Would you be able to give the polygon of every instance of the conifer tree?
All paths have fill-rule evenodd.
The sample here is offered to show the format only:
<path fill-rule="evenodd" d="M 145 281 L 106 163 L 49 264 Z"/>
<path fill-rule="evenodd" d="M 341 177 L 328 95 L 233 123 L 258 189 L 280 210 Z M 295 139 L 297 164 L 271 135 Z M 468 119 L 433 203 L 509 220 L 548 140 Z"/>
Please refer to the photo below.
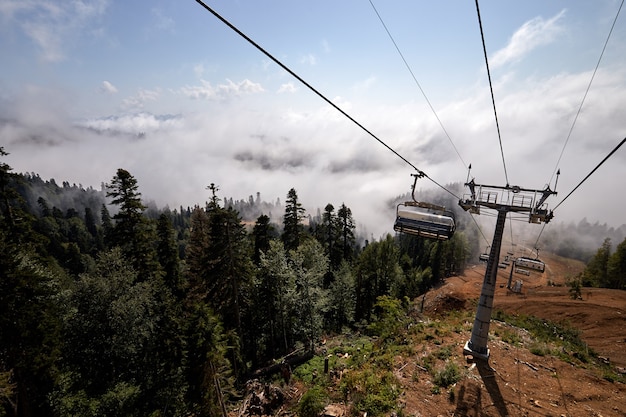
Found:
<path fill-rule="evenodd" d="M 183 383 L 181 346 L 179 342 L 181 329 L 176 327 L 176 313 L 170 309 L 171 301 L 167 299 L 167 293 L 157 280 L 143 281 L 138 279 L 137 273 L 126 261 L 118 246 L 109 252 L 102 253 L 95 268 L 88 273 L 82 274 L 65 301 L 71 306 L 64 321 L 64 346 L 57 388 L 51 397 L 57 415 L 147 415 L 167 409 L 181 412 L 186 388 Z"/>
<path fill-rule="evenodd" d="M 271 237 L 274 233 L 274 229 L 270 222 L 270 218 L 266 215 L 263 214 L 257 218 L 256 222 L 253 229 L 254 245 L 254 261 L 257 266 L 260 262 L 261 254 L 269 250 Z"/>
<path fill-rule="evenodd" d="M 63 284 L 63 277 L 59 271 L 52 271 L 54 262 L 49 259 L 43 262 L 38 253 L 41 249 L 38 242 L 43 239 L 32 230 L 32 217 L 26 211 L 24 202 L 15 188 L 20 177 L 13 173 L 9 165 L 0 160 L 0 393 L 0 414 L 11 416 L 51 415 L 47 395 L 52 386 L 55 364 L 58 358 L 61 306 L 58 302 L 57 293 Z M 8 155 L 0 146 L 0 157 Z"/>
<path fill-rule="evenodd" d="M 288 251 L 297 249 L 301 241 L 301 236 L 303 232 L 302 221 L 304 217 L 305 210 L 299 201 L 297 193 L 295 189 L 291 188 L 288 193 L 286 202 L 284 218 L 283 219 L 283 230 L 282 239 L 286 250 Z"/>
<path fill-rule="evenodd" d="M 112 247 L 114 243 L 114 228 L 111 216 L 105 204 L 102 204 L 100 212 L 101 216 L 102 232 L 102 236 L 103 242 L 105 247 L 108 248 Z"/>
<path fill-rule="evenodd" d="M 347 261 L 343 261 L 340 266 L 335 275 L 335 279 L 329 288 L 328 317 L 330 329 L 339 333 L 343 326 L 353 325 L 356 301 L 355 286 L 355 278 L 351 268 Z"/>
<path fill-rule="evenodd" d="M 143 214 L 146 207 L 141 201 L 141 195 L 138 191 L 137 181 L 128 171 L 120 168 L 108 187 L 107 197 L 112 197 L 112 204 L 119 206 L 119 210 L 113 217 L 115 224 L 113 231 L 113 245 L 121 247 L 125 257 L 130 259 L 142 280 L 159 272 L 155 249 L 152 245 L 156 238 L 153 228 Z"/>
<path fill-rule="evenodd" d="M 340 244 L 338 245 L 341 251 L 341 259 L 345 260 L 349 262 L 352 260 L 355 244 L 355 223 L 352 214 L 351 209 L 347 207 L 343 202 L 338 210 L 337 217 L 339 230 L 338 239 Z"/>
<path fill-rule="evenodd" d="M 208 290 L 208 274 L 209 252 L 209 219 L 204 209 L 196 206 L 191 213 L 190 222 L 190 233 L 187 245 L 185 249 L 185 257 L 187 268 L 188 279 L 191 286 L 190 290 L 194 293 L 194 297 L 204 300 L 207 298 Z"/>
<path fill-rule="evenodd" d="M 172 293 L 178 296 L 182 295 L 183 286 L 180 272 L 178 250 L 173 226 L 168 215 L 164 213 L 159 216 L 157 223 L 157 234 L 158 238 L 157 247 L 157 258 L 164 272 L 164 277 L 165 283 Z"/>
<path fill-rule="evenodd" d="M 261 357 L 265 356 L 272 358 L 288 352 L 289 347 L 293 345 L 293 322 L 294 318 L 291 314 L 295 296 L 295 277 L 294 270 L 290 267 L 288 257 L 283 244 L 275 240 L 271 240 L 267 251 L 261 253 L 260 264 L 260 270 L 257 275 L 256 308 L 258 312 L 257 325 L 261 328 L 264 342 L 259 344 L 263 350 Z"/>
<path fill-rule="evenodd" d="M 358 259 L 357 272 L 355 318 L 357 321 L 363 319 L 370 321 L 372 310 L 378 296 L 387 295 L 395 295 L 402 276 L 402 270 L 399 264 L 400 254 L 399 249 L 396 245 L 394 239 L 388 234 L 385 239 L 378 242 L 373 242 L 366 246 Z"/>
<path fill-rule="evenodd" d="M 309 239 L 301 244 L 299 248 L 290 254 L 291 266 L 295 273 L 295 302 L 292 313 L 295 318 L 295 327 L 294 331 L 296 338 L 305 344 L 309 350 L 313 350 L 315 342 L 321 334 L 323 326 L 323 318 L 328 309 L 328 295 L 323 284 L 323 278 L 328 269 L 328 260 L 319 242 L 313 239 Z"/>

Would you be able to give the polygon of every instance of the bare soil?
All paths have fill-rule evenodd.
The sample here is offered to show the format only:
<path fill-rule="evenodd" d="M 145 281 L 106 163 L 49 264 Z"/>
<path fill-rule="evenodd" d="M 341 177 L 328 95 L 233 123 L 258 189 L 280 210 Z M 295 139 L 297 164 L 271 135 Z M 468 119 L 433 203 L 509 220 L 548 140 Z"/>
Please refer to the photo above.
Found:
<path fill-rule="evenodd" d="M 422 416 L 626 416 L 626 385 L 619 382 L 609 382 L 598 368 L 573 365 L 550 355 L 537 356 L 524 347 L 517 347 L 503 341 L 495 335 L 505 332 L 507 325 L 493 320 L 490 327 L 490 360 L 486 363 L 479 361 L 473 362 L 471 357 L 463 358 L 462 348 L 471 335 L 472 319 L 453 342 L 458 348 L 458 360 L 465 363 L 466 375 L 448 395 L 431 395 L 427 384 L 400 376 L 405 388 L 405 415 Z M 542 258 L 546 263 L 546 273 L 533 272 L 528 276 L 513 273 L 512 281 L 523 280 L 522 293 L 514 294 L 505 287 L 511 270 L 500 270 L 498 278 L 498 286 L 494 299 L 494 308 L 510 313 L 531 315 L 556 323 L 566 322 L 582 331 L 582 339 L 615 370 L 626 368 L 626 291 L 582 288 L 582 300 L 572 300 L 566 282 L 584 269 L 583 263 L 544 253 Z M 485 265 L 477 265 L 467 269 L 465 275 L 448 278 L 444 284 L 426 295 L 425 313 L 432 316 L 450 309 L 474 309 L 481 290 L 485 271 Z"/>
<path fill-rule="evenodd" d="M 470 339 L 474 315 L 485 272 L 485 264 L 469 267 L 464 275 L 448 278 L 442 285 L 426 294 L 419 318 L 443 329 L 453 313 L 459 323 L 453 331 L 441 331 L 435 340 L 428 340 L 415 347 L 411 356 L 398 355 L 394 361 L 394 373 L 401 393 L 399 401 L 403 416 L 428 417 L 432 416 L 479 417 L 530 416 L 581 417 L 626 416 L 626 385 L 613 378 L 607 378 L 606 369 L 595 364 L 563 360 L 552 354 L 534 355 L 529 348 L 534 343 L 529 333 L 496 320 L 491 320 L 489 345 L 490 355 L 488 363 L 463 355 L 463 346 Z M 545 274 L 534 272 L 527 276 L 513 273 L 512 281 L 523 280 L 521 293 L 513 293 L 505 287 L 511 271 L 500 269 L 493 307 L 509 313 L 532 315 L 554 323 L 566 322 L 582 331 L 582 339 L 614 370 L 626 368 L 626 291 L 583 288 L 581 301 L 572 299 L 566 282 L 584 269 L 583 263 L 548 254 L 541 254 L 547 265 Z M 451 356 L 434 364 L 437 369 L 442 369 L 446 362 L 455 362 L 461 371 L 461 380 L 451 387 L 438 390 L 433 381 L 433 373 L 424 366 L 426 358 L 436 355 L 443 347 L 450 348 Z M 283 387 L 286 401 L 274 415 L 291 415 L 306 388 L 300 383 L 294 381 Z M 334 417 L 357 415 L 348 404 L 336 403 L 327 406 L 326 415 Z M 523 343 L 513 343 L 502 336 L 508 334 L 518 334 Z"/>

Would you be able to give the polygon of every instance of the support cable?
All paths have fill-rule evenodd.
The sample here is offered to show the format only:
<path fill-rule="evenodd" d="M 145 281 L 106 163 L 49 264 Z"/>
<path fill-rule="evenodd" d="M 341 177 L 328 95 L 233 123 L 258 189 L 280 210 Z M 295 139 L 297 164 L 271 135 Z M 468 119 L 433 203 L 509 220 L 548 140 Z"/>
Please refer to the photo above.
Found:
<path fill-rule="evenodd" d="M 553 211 L 557 209 L 569 197 L 600 167 L 607 160 L 626 142 L 626 138 L 625 138 L 597 165 L 583 180 L 580 181 L 580 182 L 569 194 L 554 207 Z"/>
<path fill-rule="evenodd" d="M 507 171 L 504 154 L 500 130 L 496 108 L 495 99 L 493 91 L 493 87 L 491 78 L 489 65 L 485 41 L 480 12 L 478 0 L 475 0 L 476 7 L 480 30 L 487 72 L 491 96 L 495 119 L 501 154 L 504 170 L 506 184 L 509 185 L 509 181 Z"/>
<path fill-rule="evenodd" d="M 366 128 L 320 92 L 280 61 L 253 40 L 228 21 L 209 6 L 201 0 L 196 0 L 196 2 L 233 30 L 270 59 L 295 78 L 317 95 L 373 138 L 406 163 L 417 171 L 421 172 L 418 168 Z"/>
<path fill-rule="evenodd" d="M 626 138 L 625 138 L 596 166 L 583 180 L 582 179 L 579 183 L 575 188 L 554 207 L 553 211 L 555 210 L 583 184 L 602 164 L 607 160 L 626 142 Z M 545 228 L 547 224 L 545 222 L 539 234 L 535 243 L 535 247 L 537 247 L 538 243 Z"/>
<path fill-rule="evenodd" d="M 427 103 L 438 122 L 453 148 L 462 163 L 465 168 L 467 165 L 461 156 L 458 150 L 444 126 L 438 115 L 422 87 L 418 81 L 411 68 L 400 49 L 396 42 L 375 6 L 372 0 L 368 0 L 381 23 L 394 46 L 412 77 L 415 83 L 422 94 Z"/>
<path fill-rule="evenodd" d="M 476 219 L 475 216 L 474 216 L 470 214 L 470 216 L 474 222 L 478 229 L 483 239 L 487 244 L 488 245 L 490 245 L 490 242 L 486 237 Z"/>
<path fill-rule="evenodd" d="M 388 145 L 382 140 L 343 110 L 311 85 L 280 61 L 253 40 L 232 24 L 213 9 L 201 0 L 196 0 L 196 2 L 247 41 L 253 46 L 312 91 L 369 135 L 398 157 L 407 164 L 445 191 L 457 198 L 460 198 L 451 191 L 431 178 L 409 161 Z"/>
<path fill-rule="evenodd" d="M 610 30 L 609 32 L 594 70 L 581 102 L 574 119 L 569 131 L 562 149 L 558 158 L 553 172 L 548 184 L 552 182 L 552 180 L 558 169 L 559 164 L 564 153 L 566 147 L 570 139 L 573 130 L 579 116 L 581 112 L 582 108 L 598 69 L 609 41 L 623 5 L 625 0 L 622 0 Z"/>

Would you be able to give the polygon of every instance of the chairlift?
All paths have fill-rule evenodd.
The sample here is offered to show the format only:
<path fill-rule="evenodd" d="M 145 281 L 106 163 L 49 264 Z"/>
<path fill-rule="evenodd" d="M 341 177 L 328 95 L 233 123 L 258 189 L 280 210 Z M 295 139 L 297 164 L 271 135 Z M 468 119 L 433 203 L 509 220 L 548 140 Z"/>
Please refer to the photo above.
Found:
<path fill-rule="evenodd" d="M 456 226 L 454 215 L 451 211 L 447 211 L 444 207 L 424 202 L 418 202 L 414 197 L 417 179 L 423 177 L 424 173 L 420 172 L 417 174 L 412 174 L 415 178 L 412 190 L 412 201 L 398 204 L 396 211 L 396 219 L 394 225 L 394 230 L 398 232 L 432 239 L 443 240 L 449 239 L 453 236 Z"/>
<path fill-rule="evenodd" d="M 534 259 L 527 257 L 518 257 L 515 262 L 516 267 L 526 268 L 543 273 L 545 270 L 545 263 L 539 259 Z"/>
<path fill-rule="evenodd" d="M 479 255 L 479 261 L 484 262 L 488 262 L 490 257 L 488 253 L 484 253 Z"/>

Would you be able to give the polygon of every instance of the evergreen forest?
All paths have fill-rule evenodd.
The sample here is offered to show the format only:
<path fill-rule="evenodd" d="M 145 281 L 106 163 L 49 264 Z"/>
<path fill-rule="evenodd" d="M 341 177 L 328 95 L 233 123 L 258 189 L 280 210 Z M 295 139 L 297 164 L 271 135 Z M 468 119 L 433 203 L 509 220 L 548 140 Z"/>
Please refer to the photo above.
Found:
<path fill-rule="evenodd" d="M 349 332 L 366 332 L 376 317 L 376 303 L 382 298 L 407 303 L 451 275 L 462 274 L 469 260 L 478 258 L 480 238 L 476 224 L 459 217 L 457 231 L 451 240 L 438 241 L 396 234 L 368 240 L 356 234 L 356 222 L 349 207 L 341 202 L 328 203 L 314 215 L 305 212 L 296 189 L 287 190 L 284 204 L 262 202 L 259 195 L 238 201 L 219 198 L 219 184 L 208 184 L 204 203 L 183 209 L 158 208 L 143 201 L 137 180 L 126 169 L 118 169 L 101 190 L 43 180 L 37 174 L 17 174 L 0 159 L 0 416 L 221 416 L 230 402 L 240 399 L 247 381 L 290 357 L 307 357 L 324 336 Z M 612 253 L 609 238 L 591 259 L 583 283 L 624 288 L 626 240 Z M 0 147 L 1 159 L 8 154 Z"/>
<path fill-rule="evenodd" d="M 260 197 L 237 201 L 218 198 L 219 185 L 210 184 L 205 191 L 207 201 L 197 206 L 170 210 L 147 205 L 141 198 L 140 185 L 130 172 L 119 168 L 101 190 L 43 180 L 36 174 L 17 174 L 3 161 L 0 166 L 0 416 L 220 416 L 229 402 L 239 399 L 246 380 L 288 357 L 308 357 L 324 335 L 366 330 L 375 313 L 377 298 L 385 295 L 400 300 L 414 299 L 448 275 L 462 272 L 469 257 L 475 255 L 463 230 L 446 243 L 390 234 L 372 242 L 356 235 L 356 222 L 349 207 L 342 203 L 328 204 L 314 216 L 307 214 L 295 189 L 288 189 L 284 205 L 260 202 Z M 8 154 L 0 147 L 2 158 Z"/>

